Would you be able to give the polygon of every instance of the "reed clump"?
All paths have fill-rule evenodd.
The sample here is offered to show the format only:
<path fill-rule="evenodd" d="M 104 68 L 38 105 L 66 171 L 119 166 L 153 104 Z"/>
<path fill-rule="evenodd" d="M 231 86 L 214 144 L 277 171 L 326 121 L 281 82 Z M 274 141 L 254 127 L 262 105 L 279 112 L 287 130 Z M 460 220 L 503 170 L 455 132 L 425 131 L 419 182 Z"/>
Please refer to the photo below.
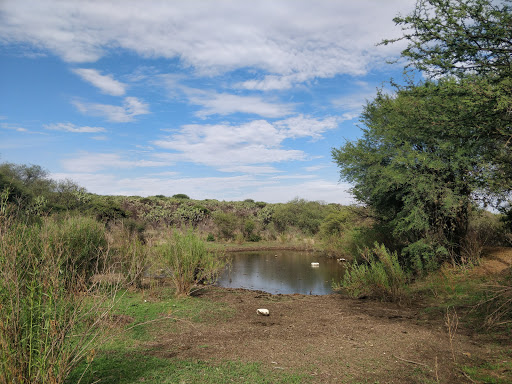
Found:
<path fill-rule="evenodd" d="M 164 267 L 172 278 L 176 289 L 176 295 L 189 295 L 194 291 L 201 288 L 202 285 L 215 282 L 219 273 L 225 266 L 227 262 L 225 256 L 222 252 L 207 249 L 206 244 L 190 230 L 183 233 L 179 231 L 174 231 L 172 235 L 165 243 L 158 247 Z"/>
<path fill-rule="evenodd" d="M 104 330 L 99 324 L 107 315 L 113 304 L 110 298 L 114 297 L 115 287 L 91 282 L 91 277 L 108 253 L 104 230 L 101 225 L 86 218 L 71 218 L 63 221 L 45 218 L 29 225 L 7 209 L 1 209 L 0 217 L 0 383 L 63 383 L 73 368 L 81 361 L 89 356 Z"/>
<path fill-rule="evenodd" d="M 376 243 L 373 248 L 366 248 L 361 251 L 360 255 L 363 260 L 361 263 L 354 263 L 349 269 L 341 282 L 334 285 L 334 289 L 342 289 L 348 292 L 352 296 L 356 297 L 361 296 L 368 296 L 380 299 L 386 301 L 400 301 L 404 296 L 408 275 L 398 261 L 398 256 L 396 252 L 390 252 L 384 245 L 380 245 Z"/>

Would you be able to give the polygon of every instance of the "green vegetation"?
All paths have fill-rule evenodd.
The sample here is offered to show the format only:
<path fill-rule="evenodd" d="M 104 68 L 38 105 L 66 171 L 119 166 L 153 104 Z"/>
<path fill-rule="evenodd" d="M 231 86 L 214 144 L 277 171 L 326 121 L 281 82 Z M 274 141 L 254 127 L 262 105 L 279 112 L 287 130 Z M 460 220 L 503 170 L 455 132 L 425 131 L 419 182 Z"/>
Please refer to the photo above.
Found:
<path fill-rule="evenodd" d="M 502 183 L 502 190 L 498 191 L 495 185 L 501 170 L 494 160 L 500 156 L 504 150 L 503 143 L 490 140 L 485 131 L 491 127 L 490 117 L 483 115 L 474 116 L 474 109 L 482 110 L 491 106 L 482 107 L 472 88 L 478 86 L 473 78 L 466 80 L 457 80 L 449 78 L 404 89 L 398 89 L 395 97 L 380 93 L 375 100 L 367 105 L 363 114 L 363 121 L 366 127 L 362 138 L 355 143 L 349 142 L 339 149 L 333 150 L 333 155 L 341 169 L 342 176 L 354 184 L 353 191 L 357 199 L 372 208 L 377 220 L 390 228 L 393 236 L 391 247 L 400 251 L 403 262 L 409 267 L 421 271 L 448 260 L 457 263 L 461 262 L 463 244 L 468 235 L 469 217 L 477 210 L 478 198 L 484 196 L 489 199 L 507 191 L 507 183 Z"/>
<path fill-rule="evenodd" d="M 191 383 L 201 382 L 210 383 L 230 383 L 234 381 L 242 383 L 303 383 L 308 381 L 305 377 L 297 374 L 265 370 L 259 363 L 247 363 L 235 361 L 216 362 L 207 362 L 199 360 L 184 360 L 173 358 L 166 358 L 148 355 L 143 349 L 137 348 L 140 343 L 159 339 L 163 331 L 168 332 L 176 332 L 175 326 L 177 322 L 197 323 L 222 321 L 230 318 L 233 314 L 232 308 L 195 297 L 176 297 L 164 287 L 156 287 L 148 296 L 141 292 L 126 291 L 118 292 L 110 317 L 120 332 L 93 355 L 73 371 L 68 380 L 69 384 L 76 382 L 82 377 L 82 383 L 93 383 L 99 381 L 103 383 L 137 383 L 142 381 L 150 383 L 174 383 L 178 382 Z M 204 341 L 207 349 L 208 339 Z"/>
<path fill-rule="evenodd" d="M 331 152 L 343 178 L 354 184 L 353 192 L 358 200 L 372 210 L 375 220 L 374 225 L 388 230 L 391 236 L 385 241 L 386 246 L 397 251 L 400 264 L 419 275 L 436 269 L 446 261 L 456 264 L 477 263 L 483 245 L 487 240 L 483 234 L 485 228 L 474 224 L 489 217 L 479 207 L 489 205 L 506 212 L 512 183 L 510 138 L 512 134 L 510 119 L 512 68 L 510 57 L 511 41 L 510 37 L 511 9 L 508 0 L 499 5 L 487 0 L 461 0 L 454 2 L 439 0 L 421 0 L 410 15 L 396 18 L 395 22 L 409 32 L 397 40 L 384 40 L 383 45 L 404 39 L 409 44 L 402 54 L 412 67 L 431 75 L 432 79 L 414 84 L 410 79 L 406 86 L 395 85 L 394 96 L 379 92 L 376 98 L 367 104 L 362 115 L 363 137 L 355 142 L 349 142 Z M 502 225 L 494 225 L 497 232 L 505 232 Z"/>
<path fill-rule="evenodd" d="M 183 234 L 177 231 L 175 231 L 170 239 L 157 248 L 167 269 L 174 282 L 177 295 L 190 295 L 193 287 L 198 285 L 199 283 L 203 284 L 215 282 L 218 272 L 224 268 L 226 263 L 225 257 L 218 252 L 207 249 L 205 243 L 190 230 Z"/>
<path fill-rule="evenodd" d="M 0 164 L 0 383 L 115 382 L 304 382 L 307 378 L 291 373 L 269 372 L 256 363 L 179 360 L 149 356 L 131 346 L 148 340 L 163 328 L 171 332 L 176 321 L 196 322 L 231 316 L 229 308 L 217 307 L 189 295 L 212 281 L 225 265 L 224 246 L 258 243 L 260 247 L 299 245 L 320 247 L 333 256 L 349 256 L 354 262 L 338 286 L 353 296 L 368 296 L 388 301 L 421 300 L 429 304 L 425 312 L 449 317 L 449 307 L 475 330 L 493 330 L 493 335 L 509 340 L 512 321 L 512 293 L 510 268 L 495 280 L 470 274 L 487 247 L 512 244 L 512 153 L 511 148 L 512 60 L 512 11 L 509 0 L 499 3 L 488 0 L 419 0 L 413 13 L 394 20 L 411 32 L 382 44 L 404 39 L 409 44 L 402 53 L 412 67 L 432 76 L 429 80 L 394 87 L 393 96 L 380 91 L 363 109 L 363 137 L 331 151 L 342 177 L 353 184 L 353 193 L 362 206 L 347 206 L 295 199 L 285 204 L 269 204 L 248 199 L 237 202 L 191 199 L 186 195 L 138 197 L 93 195 L 69 180 L 59 182 L 49 179 L 46 171 L 37 165 Z M 473 381 L 506 382 L 491 372 L 511 370 L 506 360 L 485 364 L 464 365 L 461 370 Z M 124 334 L 102 346 L 100 341 L 111 325 L 124 327 Z M 155 285 L 169 276 L 174 284 L 158 294 Z M 481 208 L 489 205 L 502 213 L 496 215 Z M 146 288 L 157 300 L 143 299 Z"/>
<path fill-rule="evenodd" d="M 408 278 L 406 273 L 399 264 L 397 254 L 389 252 L 384 245 L 380 245 L 376 243 L 372 249 L 367 248 L 359 254 L 364 259 L 364 263 L 359 264 L 355 264 L 348 270 L 340 284 L 335 284 L 334 288 L 343 289 L 349 293 L 352 297 L 367 296 L 392 301 L 399 301 L 404 297 L 406 284 Z"/>
<path fill-rule="evenodd" d="M 0 383 L 62 383 L 74 367 L 85 358 L 88 352 L 105 331 L 97 323 L 107 315 L 110 306 L 109 297 L 115 286 L 106 287 L 90 281 L 92 272 L 99 271 L 107 249 L 101 249 L 105 234 L 99 223 L 92 222 L 86 218 L 71 218 L 60 222 L 46 218 L 37 223 L 29 224 L 6 213 L 6 195 L 0 207 L 4 214 L 0 215 Z M 85 298 L 95 296 L 93 303 Z"/>
<path fill-rule="evenodd" d="M 96 358 L 90 368 L 92 373 L 84 376 L 82 383 L 95 383 L 98 379 L 103 383 L 120 383 L 124 384 L 144 382 L 151 383 L 209 383 L 213 384 L 222 383 L 253 383 L 257 384 L 286 383 L 304 383 L 308 382 L 302 375 L 273 372 L 263 368 L 259 363 L 246 363 L 231 361 L 217 364 L 194 360 L 184 361 L 179 360 L 171 362 L 167 359 L 131 353 L 128 357 L 121 353 L 115 352 Z M 79 377 L 75 375 L 72 379 Z"/>

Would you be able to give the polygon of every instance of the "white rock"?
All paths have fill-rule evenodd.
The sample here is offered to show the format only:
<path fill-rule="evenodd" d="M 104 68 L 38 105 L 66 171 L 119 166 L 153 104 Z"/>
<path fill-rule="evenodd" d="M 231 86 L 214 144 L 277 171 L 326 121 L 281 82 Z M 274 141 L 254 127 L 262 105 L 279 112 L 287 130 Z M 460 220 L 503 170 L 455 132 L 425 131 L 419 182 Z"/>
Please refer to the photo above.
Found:
<path fill-rule="evenodd" d="M 312 262 L 311 265 L 313 267 L 319 267 L 319 263 L 317 262 Z"/>
<path fill-rule="evenodd" d="M 269 316 L 269 314 L 270 314 L 268 309 L 260 308 L 261 309 L 257 309 L 257 313 L 258 315 Z"/>

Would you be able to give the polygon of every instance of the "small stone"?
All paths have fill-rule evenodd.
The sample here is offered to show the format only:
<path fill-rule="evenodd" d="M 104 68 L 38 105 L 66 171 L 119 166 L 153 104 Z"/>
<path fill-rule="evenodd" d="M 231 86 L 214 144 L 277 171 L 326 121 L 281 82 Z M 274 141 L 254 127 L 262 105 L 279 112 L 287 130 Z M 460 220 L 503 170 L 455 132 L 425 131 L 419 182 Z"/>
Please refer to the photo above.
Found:
<path fill-rule="evenodd" d="M 269 314 L 270 314 L 268 309 L 260 308 L 261 309 L 257 309 L 257 314 L 260 315 L 265 316 L 269 316 Z"/>

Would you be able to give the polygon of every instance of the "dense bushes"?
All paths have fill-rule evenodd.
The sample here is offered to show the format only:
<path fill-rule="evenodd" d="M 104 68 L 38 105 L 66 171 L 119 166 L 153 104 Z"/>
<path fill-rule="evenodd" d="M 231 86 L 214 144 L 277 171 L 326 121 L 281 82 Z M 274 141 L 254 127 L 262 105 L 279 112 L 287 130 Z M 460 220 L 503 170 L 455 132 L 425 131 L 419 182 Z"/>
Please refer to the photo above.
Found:
<path fill-rule="evenodd" d="M 91 218 L 83 217 L 69 217 L 57 223 L 52 221 L 48 220 L 45 228 L 48 232 L 48 246 L 53 248 L 52 253 L 61 252 L 64 256 L 63 265 L 65 277 L 69 285 L 74 285 L 79 281 L 85 284 L 88 284 L 92 275 L 102 268 L 103 256 L 107 249 L 107 241 L 105 235 L 105 226 Z"/>
<path fill-rule="evenodd" d="M 373 249 L 365 248 L 360 255 L 363 260 L 363 263 L 354 263 L 346 273 L 341 283 L 334 288 L 343 289 L 356 298 L 363 295 L 388 301 L 398 301 L 403 297 L 405 287 L 407 280 L 407 274 L 399 263 L 397 252 L 390 252 L 385 246 L 375 243 Z"/>
<path fill-rule="evenodd" d="M 284 204 L 277 204 L 272 216 L 272 220 L 277 230 L 282 233 L 290 227 L 296 227 L 306 234 L 313 235 L 318 233 L 322 221 L 331 210 L 329 206 L 318 202 L 308 201 L 301 199 L 296 199 Z"/>
<path fill-rule="evenodd" d="M 158 249 L 163 261 L 163 265 L 174 281 L 177 295 L 189 295 L 192 291 L 195 284 L 202 283 L 207 283 L 215 281 L 217 274 L 225 265 L 225 260 L 219 252 L 211 251 L 207 250 L 204 242 L 202 241 L 191 231 L 184 233 L 178 231 L 174 231 L 172 236 L 162 245 Z"/>
<path fill-rule="evenodd" d="M 91 262 L 98 264 L 104 252 L 104 228 L 88 219 L 72 218 L 61 223 L 47 218 L 40 223 L 28 224 L 15 217 L 3 214 L 0 218 L 0 383 L 63 383 L 70 372 L 88 353 L 101 330 L 96 324 L 108 313 L 105 291 L 100 291 L 98 284 L 84 284 L 84 279 L 90 276 L 88 268 L 92 268 Z M 93 302 L 87 299 L 92 295 L 96 298 Z"/>

